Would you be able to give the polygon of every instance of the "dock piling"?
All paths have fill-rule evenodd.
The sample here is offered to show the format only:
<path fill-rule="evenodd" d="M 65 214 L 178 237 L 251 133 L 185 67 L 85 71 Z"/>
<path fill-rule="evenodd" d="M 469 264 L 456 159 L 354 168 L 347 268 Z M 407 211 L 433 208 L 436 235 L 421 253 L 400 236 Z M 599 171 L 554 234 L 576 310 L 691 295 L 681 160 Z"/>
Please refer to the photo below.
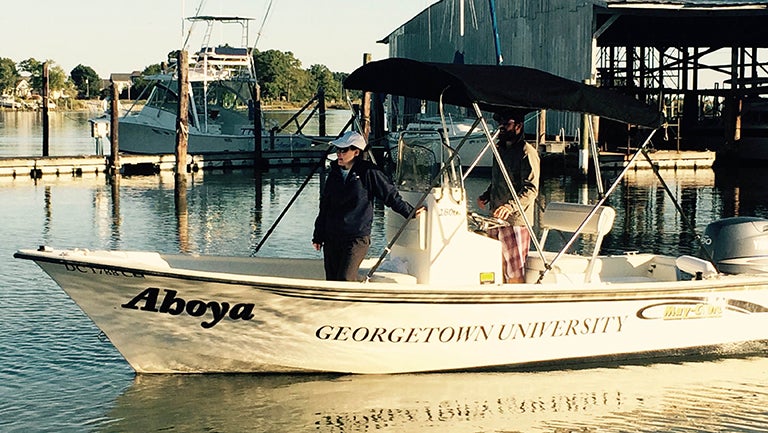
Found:
<path fill-rule="evenodd" d="M 49 99 L 49 66 L 47 61 L 42 64 L 42 76 L 43 80 L 42 87 L 42 121 L 43 125 L 42 138 L 42 156 L 46 157 L 49 156 L 49 115 L 48 111 Z"/>
<path fill-rule="evenodd" d="M 118 128 L 119 124 L 119 107 L 118 109 L 119 95 L 117 85 L 114 80 L 110 80 L 111 99 L 110 102 L 110 144 L 111 148 L 108 163 L 107 172 L 110 174 L 118 174 L 120 169 L 119 152 Z"/>
<path fill-rule="evenodd" d="M 177 179 L 183 180 L 187 172 L 186 163 L 187 159 L 189 126 L 188 117 L 189 80 L 188 71 L 189 66 L 188 61 L 188 54 L 186 50 L 181 50 L 177 52 L 177 69 L 179 88 L 179 95 L 177 107 L 176 142 L 175 150 L 176 162 L 176 170 Z"/>

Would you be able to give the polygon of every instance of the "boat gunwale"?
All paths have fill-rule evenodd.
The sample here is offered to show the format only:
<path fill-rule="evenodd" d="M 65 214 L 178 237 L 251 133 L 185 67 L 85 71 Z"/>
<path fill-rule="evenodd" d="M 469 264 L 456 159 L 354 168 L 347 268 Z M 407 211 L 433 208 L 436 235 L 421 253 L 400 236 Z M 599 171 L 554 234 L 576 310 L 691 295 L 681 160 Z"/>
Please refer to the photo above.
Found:
<path fill-rule="evenodd" d="M 678 301 L 701 301 L 703 297 L 716 293 L 765 289 L 768 284 L 768 276 L 754 275 L 730 275 L 714 279 L 680 281 L 685 287 L 670 288 L 670 281 L 631 282 L 625 283 L 593 283 L 561 289 L 562 283 L 489 285 L 472 287 L 488 287 L 487 291 L 482 292 L 462 286 L 425 290 L 417 285 L 405 285 L 389 282 L 345 282 L 305 279 L 293 279 L 293 284 L 284 283 L 288 278 L 171 268 L 167 270 L 145 269 L 135 266 L 119 265 L 45 255 L 50 253 L 20 250 L 13 254 L 17 258 L 60 265 L 70 264 L 163 278 L 231 285 L 245 285 L 278 296 L 340 302 L 378 303 L 465 304 L 539 304 L 573 302 L 609 302 L 642 301 L 673 298 Z"/>

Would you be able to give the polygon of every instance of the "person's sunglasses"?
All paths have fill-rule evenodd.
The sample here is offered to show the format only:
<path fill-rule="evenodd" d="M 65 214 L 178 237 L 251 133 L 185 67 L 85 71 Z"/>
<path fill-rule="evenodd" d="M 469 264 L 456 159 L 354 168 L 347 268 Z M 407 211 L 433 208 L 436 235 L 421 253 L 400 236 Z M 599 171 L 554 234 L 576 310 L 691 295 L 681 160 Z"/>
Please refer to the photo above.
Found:
<path fill-rule="evenodd" d="M 345 153 L 350 150 L 351 150 L 351 147 L 342 148 L 336 147 L 335 148 L 335 152 L 338 153 Z"/>

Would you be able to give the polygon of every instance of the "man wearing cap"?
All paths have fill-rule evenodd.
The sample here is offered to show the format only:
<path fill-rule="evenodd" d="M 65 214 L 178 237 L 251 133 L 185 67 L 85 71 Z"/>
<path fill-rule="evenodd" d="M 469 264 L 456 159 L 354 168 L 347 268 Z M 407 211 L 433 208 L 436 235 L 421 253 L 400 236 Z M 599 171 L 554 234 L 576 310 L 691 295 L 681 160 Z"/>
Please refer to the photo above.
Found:
<path fill-rule="evenodd" d="M 524 283 L 525 264 L 530 246 L 530 235 L 520 210 L 515 202 L 498 163 L 494 157 L 492 168 L 491 182 L 487 190 L 477 198 L 477 203 L 482 210 L 488 206 L 494 217 L 507 221 L 510 225 L 489 230 L 489 235 L 499 240 L 502 245 L 502 264 L 505 283 Z M 522 209 L 529 222 L 533 222 L 533 213 L 539 188 L 540 162 L 538 151 L 524 140 L 524 111 L 512 110 L 496 114 L 494 118 L 499 124 L 500 131 L 496 146 L 518 196 Z"/>
<path fill-rule="evenodd" d="M 315 222 L 312 244 L 316 250 L 323 250 L 326 279 L 337 281 L 359 281 L 359 265 L 365 257 L 370 246 L 370 236 L 373 217 L 373 199 L 377 198 L 405 218 L 409 217 L 413 210 L 413 206 L 403 200 L 396 188 L 387 175 L 371 162 L 359 157 L 366 146 L 364 136 L 351 130 L 329 144 L 335 146 L 337 159 L 330 164 L 330 172 L 326 180 L 323 193 L 320 199 L 320 209 Z M 418 214 L 424 209 L 420 208 Z"/>

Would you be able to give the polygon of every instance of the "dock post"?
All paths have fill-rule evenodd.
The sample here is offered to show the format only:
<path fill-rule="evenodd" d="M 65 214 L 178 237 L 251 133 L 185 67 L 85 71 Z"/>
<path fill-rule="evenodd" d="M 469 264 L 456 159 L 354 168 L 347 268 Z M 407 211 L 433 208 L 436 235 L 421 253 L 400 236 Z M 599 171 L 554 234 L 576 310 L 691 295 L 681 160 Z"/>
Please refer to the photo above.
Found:
<path fill-rule="evenodd" d="M 542 109 L 539 111 L 538 126 L 538 136 L 536 142 L 536 148 L 540 148 L 540 146 L 546 144 L 546 109 Z"/>
<path fill-rule="evenodd" d="M 45 157 L 49 156 L 49 115 L 48 111 L 49 85 L 49 66 L 47 61 L 42 64 L 42 121 L 43 125 L 42 138 L 42 156 Z"/>
<path fill-rule="evenodd" d="M 582 122 L 580 138 L 581 140 L 581 147 L 579 151 L 579 157 L 578 159 L 579 169 L 582 175 L 586 176 L 588 174 L 589 158 L 589 130 L 590 120 L 588 114 L 582 114 Z"/>
<path fill-rule="evenodd" d="M 590 122 L 589 114 L 583 112 L 582 117 L 580 138 L 581 140 L 581 147 L 579 151 L 579 155 L 578 162 L 580 171 L 585 177 L 588 173 L 589 159 L 589 129 L 591 121 Z M 583 81 L 583 82 L 588 85 L 592 84 L 590 78 Z"/>
<path fill-rule="evenodd" d="M 385 127 L 384 122 L 384 100 L 381 93 L 374 93 L 372 97 L 371 108 L 371 125 L 372 137 L 368 140 L 371 146 L 371 150 L 374 154 L 377 164 L 383 164 L 385 152 L 387 151 Z"/>
<path fill-rule="evenodd" d="M 321 138 L 326 136 L 326 112 L 325 95 L 324 88 L 321 86 L 318 90 L 318 107 L 319 112 L 318 116 L 319 126 L 318 134 Z"/>
<path fill-rule="evenodd" d="M 177 52 L 177 67 L 178 91 L 179 95 L 177 107 L 176 142 L 175 150 L 176 164 L 175 170 L 177 183 L 181 181 L 183 182 L 187 172 L 186 165 L 188 146 L 189 125 L 188 118 L 189 91 L 188 62 L 188 55 L 186 50 L 181 50 Z"/>
<path fill-rule="evenodd" d="M 260 96 L 260 87 L 258 83 L 255 83 L 252 89 L 252 99 L 253 111 L 252 115 L 254 138 L 254 167 L 265 167 L 267 164 L 263 157 L 263 138 L 262 134 L 263 130 L 262 120 L 262 112 Z M 273 138 L 271 133 L 270 138 L 270 143 L 273 143 Z"/>
<path fill-rule="evenodd" d="M 110 80 L 111 97 L 110 104 L 110 141 L 111 147 L 107 171 L 111 174 L 118 174 L 120 169 L 119 159 L 118 130 L 119 106 L 118 108 L 119 98 L 119 94 L 116 83 L 112 80 Z"/>
<path fill-rule="evenodd" d="M 366 140 L 367 143 L 369 139 L 370 127 L 370 109 L 371 93 L 366 91 L 363 95 L 361 106 L 360 128 L 361 128 L 360 132 Z M 363 65 L 370 63 L 371 59 L 371 53 L 364 53 L 363 58 Z"/>

